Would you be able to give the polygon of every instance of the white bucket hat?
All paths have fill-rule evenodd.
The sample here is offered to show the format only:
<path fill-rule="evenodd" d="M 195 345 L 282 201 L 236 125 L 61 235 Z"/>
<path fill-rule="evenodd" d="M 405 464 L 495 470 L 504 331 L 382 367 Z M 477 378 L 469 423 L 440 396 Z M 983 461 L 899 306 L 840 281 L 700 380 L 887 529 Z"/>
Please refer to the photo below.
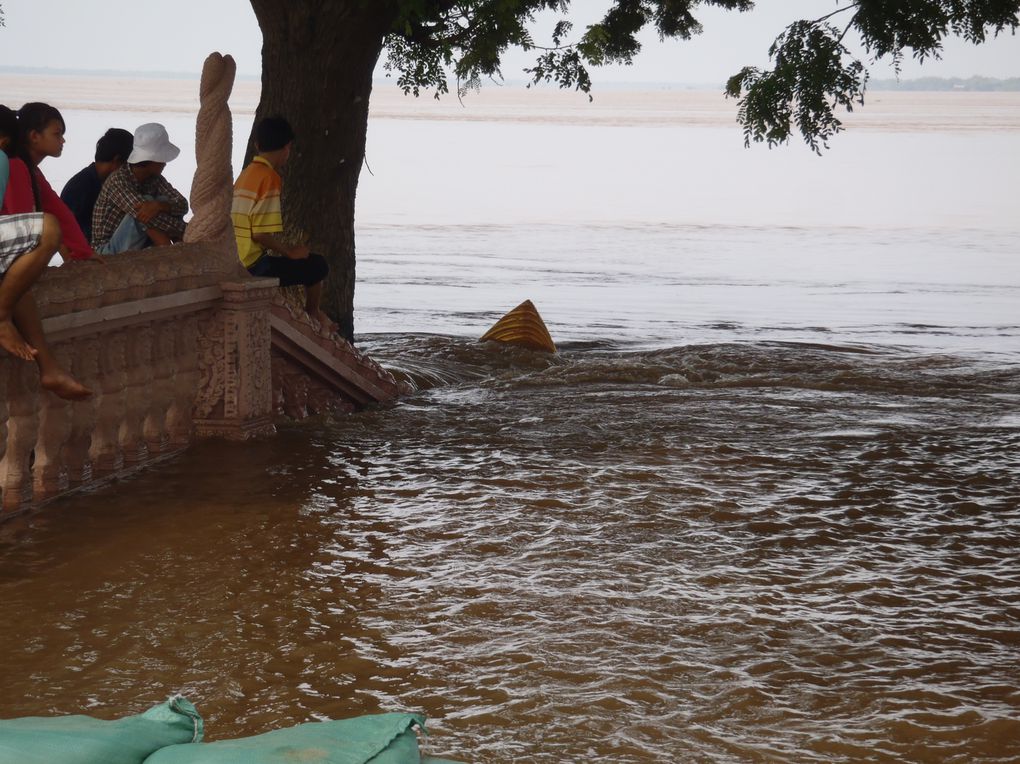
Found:
<path fill-rule="evenodd" d="M 158 123 L 148 123 L 140 126 L 134 131 L 134 138 L 133 149 L 127 160 L 129 164 L 151 161 L 165 163 L 174 159 L 180 154 L 180 149 L 169 141 L 168 133 L 163 125 Z"/>

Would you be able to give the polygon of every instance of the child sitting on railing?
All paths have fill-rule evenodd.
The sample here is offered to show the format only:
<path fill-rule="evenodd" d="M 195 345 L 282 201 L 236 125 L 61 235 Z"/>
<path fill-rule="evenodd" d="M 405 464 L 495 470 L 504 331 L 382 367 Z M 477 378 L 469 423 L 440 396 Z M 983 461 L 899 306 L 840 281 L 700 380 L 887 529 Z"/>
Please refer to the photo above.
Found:
<path fill-rule="evenodd" d="M 10 160 L 10 176 L 3 200 L 2 212 L 7 215 L 34 212 L 45 212 L 56 216 L 61 232 L 60 254 L 67 260 L 94 260 L 96 255 L 77 223 L 73 214 L 48 183 L 38 165 L 47 157 L 59 157 L 63 152 L 65 124 L 59 110 L 47 104 L 34 102 L 25 104 L 17 111 L 17 135 L 13 136 L 14 146 L 6 150 Z"/>
<path fill-rule="evenodd" d="M 4 211 L 0 216 L 0 346 L 16 357 L 35 361 L 39 365 L 41 386 L 64 399 L 80 400 L 90 396 L 92 392 L 60 366 L 47 345 L 38 311 L 30 290 L 61 245 L 61 229 L 57 218 L 46 212 L 29 211 L 10 215 Z M 13 148 L 18 132 L 17 115 L 5 106 L 0 106 L 0 199 L 5 199 L 9 190 L 10 166 L 7 152 Z"/>

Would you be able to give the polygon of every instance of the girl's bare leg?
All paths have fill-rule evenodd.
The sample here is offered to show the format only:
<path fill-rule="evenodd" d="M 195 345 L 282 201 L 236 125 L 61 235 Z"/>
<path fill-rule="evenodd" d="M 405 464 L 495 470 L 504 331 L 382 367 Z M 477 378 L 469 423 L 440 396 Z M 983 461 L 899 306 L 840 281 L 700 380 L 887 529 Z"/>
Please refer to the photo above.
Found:
<path fill-rule="evenodd" d="M 12 320 L 16 305 L 43 273 L 53 255 L 60 245 L 60 228 L 56 218 L 46 213 L 43 219 L 43 229 L 38 247 L 17 258 L 0 281 L 0 346 L 15 356 L 27 360 L 35 360 L 37 349 L 26 341 Z"/>
<path fill-rule="evenodd" d="M 62 398 L 69 400 L 82 400 L 92 395 L 92 391 L 79 382 L 60 366 L 49 347 L 44 334 L 41 320 L 32 293 L 25 293 L 17 303 L 13 312 L 13 321 L 20 329 L 23 336 L 35 349 L 35 360 L 39 366 L 41 386 Z"/>
<path fill-rule="evenodd" d="M 14 356 L 26 360 L 34 360 L 35 356 L 36 350 L 27 343 L 9 318 L 7 319 L 0 319 L 0 346 Z"/>

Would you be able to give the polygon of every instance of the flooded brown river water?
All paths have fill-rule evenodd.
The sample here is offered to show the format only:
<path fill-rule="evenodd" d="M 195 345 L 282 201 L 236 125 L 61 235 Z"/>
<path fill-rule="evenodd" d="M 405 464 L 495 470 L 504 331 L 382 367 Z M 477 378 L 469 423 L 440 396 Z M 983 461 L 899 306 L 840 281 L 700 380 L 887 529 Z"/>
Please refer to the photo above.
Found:
<path fill-rule="evenodd" d="M 318 425 L 287 427 L 277 439 L 246 445 L 204 444 L 157 471 L 59 504 L 0 529 L 0 677 L 7 715 L 87 711 L 103 717 L 138 710 L 176 690 L 197 702 L 218 738 L 258 732 L 295 722 L 402 708 L 423 710 L 431 720 L 430 750 L 477 762 L 828 761 L 1016 761 L 1020 756 L 1020 631 L 1020 429 L 1014 415 L 1020 384 L 1017 368 L 896 352 L 772 343 L 632 351 L 580 342 L 553 359 L 445 337 L 379 338 L 369 344 L 378 356 L 395 361 L 424 389 L 395 407 Z M 436 367 L 447 377 L 434 388 Z"/>

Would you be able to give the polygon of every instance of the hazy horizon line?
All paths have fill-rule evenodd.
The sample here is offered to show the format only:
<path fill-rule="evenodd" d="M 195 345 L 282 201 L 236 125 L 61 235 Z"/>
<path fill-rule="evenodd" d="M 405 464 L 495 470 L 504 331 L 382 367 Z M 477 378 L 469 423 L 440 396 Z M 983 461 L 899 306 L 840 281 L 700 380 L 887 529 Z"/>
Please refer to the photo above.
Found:
<path fill-rule="evenodd" d="M 154 79 L 199 80 L 202 72 L 196 71 L 143 70 L 115 69 L 93 69 L 7 65 L 0 64 L 0 74 L 96 77 L 122 77 L 127 75 L 137 79 Z M 922 76 L 898 79 L 890 78 L 868 80 L 868 87 L 894 87 L 928 81 L 935 83 L 975 82 L 986 83 L 1016 83 L 1016 90 L 1020 90 L 1020 75 L 1013 77 L 990 77 L 977 74 L 963 77 Z M 653 86 L 659 89 L 683 89 L 696 90 L 725 88 L 725 82 L 686 82 L 662 80 L 599 81 L 596 76 L 593 80 L 593 90 L 616 90 L 639 86 Z M 542 88 L 557 88 L 543 83 L 535 85 L 528 80 L 508 78 L 492 83 L 496 86 L 524 86 L 529 85 Z M 239 73 L 235 77 L 242 81 L 260 81 L 261 74 Z M 396 84 L 393 77 L 373 77 L 373 84 Z"/>

